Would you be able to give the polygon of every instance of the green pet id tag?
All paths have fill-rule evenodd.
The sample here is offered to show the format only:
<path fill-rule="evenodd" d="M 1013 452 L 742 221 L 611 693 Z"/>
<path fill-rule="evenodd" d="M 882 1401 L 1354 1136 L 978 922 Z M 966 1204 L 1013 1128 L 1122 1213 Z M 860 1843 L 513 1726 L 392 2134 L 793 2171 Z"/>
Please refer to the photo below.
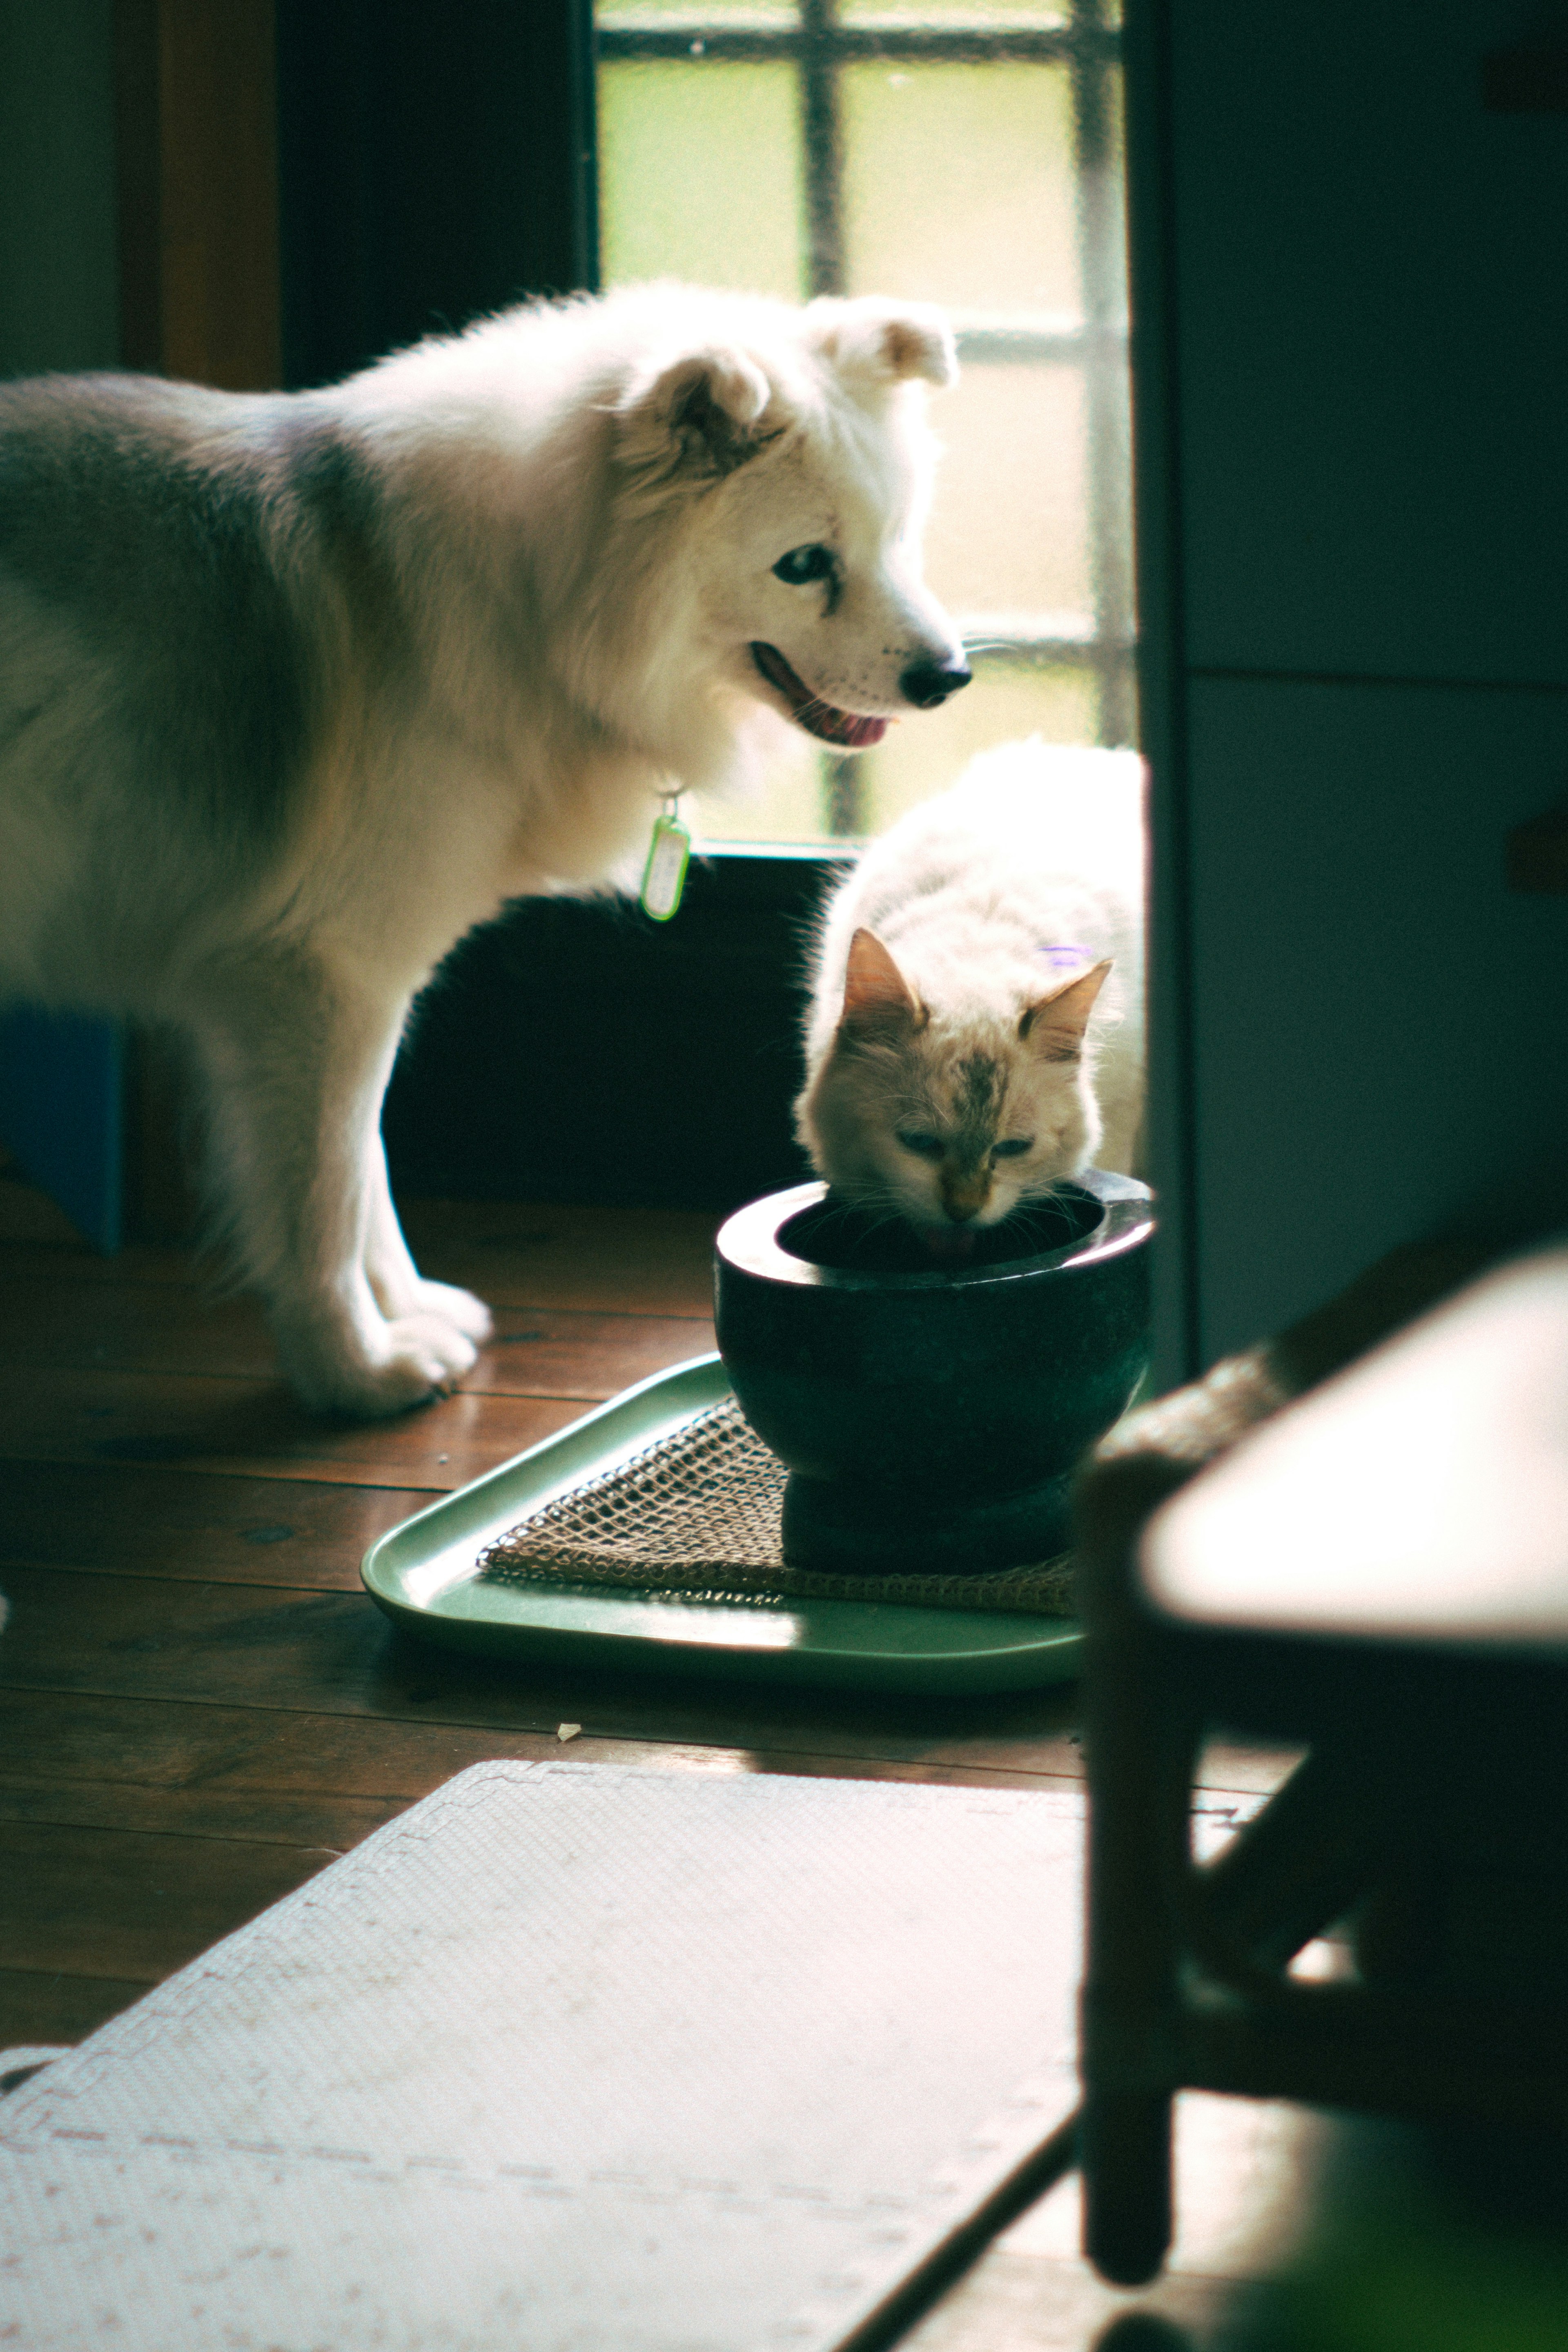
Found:
<path fill-rule="evenodd" d="M 679 795 L 670 795 L 655 821 L 640 894 L 640 904 L 653 920 L 667 921 L 675 915 L 680 903 L 691 846 L 691 836 L 679 816 Z"/>

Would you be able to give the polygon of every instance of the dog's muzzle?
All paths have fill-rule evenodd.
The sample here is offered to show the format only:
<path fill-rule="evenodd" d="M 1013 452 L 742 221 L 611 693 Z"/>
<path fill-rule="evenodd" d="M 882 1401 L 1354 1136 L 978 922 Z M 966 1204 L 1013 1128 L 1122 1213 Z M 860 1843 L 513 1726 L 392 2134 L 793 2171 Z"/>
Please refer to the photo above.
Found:
<path fill-rule="evenodd" d="M 971 682 L 973 673 L 961 658 L 941 663 L 914 663 L 900 675 L 899 682 L 900 691 L 906 699 L 919 709 L 936 709 L 952 695 Z"/>

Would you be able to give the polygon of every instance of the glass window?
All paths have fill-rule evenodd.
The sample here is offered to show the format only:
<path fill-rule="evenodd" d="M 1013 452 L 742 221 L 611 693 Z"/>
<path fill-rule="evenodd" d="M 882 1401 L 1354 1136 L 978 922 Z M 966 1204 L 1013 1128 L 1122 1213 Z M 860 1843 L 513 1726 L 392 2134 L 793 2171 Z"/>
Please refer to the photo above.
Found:
<path fill-rule="evenodd" d="M 872 833 L 948 782 L 974 750 L 1036 731 L 1053 741 L 1124 744 L 1135 740 L 1118 8 L 1109 0 L 1030 5 L 994 0 L 598 0 L 598 101 L 604 278 L 608 285 L 663 275 L 801 298 L 822 292 L 901 294 L 943 304 L 957 331 L 963 381 L 932 403 L 945 450 L 927 543 L 927 576 L 963 629 L 976 680 L 939 711 L 899 728 L 872 753 L 839 760 L 803 743 L 753 800 L 697 812 L 710 838 L 809 840 Z"/>

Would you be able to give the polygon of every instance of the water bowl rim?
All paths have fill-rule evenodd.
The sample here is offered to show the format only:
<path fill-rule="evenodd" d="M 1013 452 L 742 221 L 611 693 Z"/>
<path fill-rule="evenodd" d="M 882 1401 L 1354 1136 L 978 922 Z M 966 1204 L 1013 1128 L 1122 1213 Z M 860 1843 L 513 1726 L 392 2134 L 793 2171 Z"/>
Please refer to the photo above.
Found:
<path fill-rule="evenodd" d="M 1012 1284 L 1046 1273 L 1078 1268 L 1120 1255 L 1146 1239 L 1154 1223 L 1152 1192 L 1138 1180 L 1111 1171 L 1089 1168 L 1069 1181 L 1102 1202 L 1102 1216 L 1087 1234 L 1050 1251 L 987 1265 L 943 1267 L 926 1272 L 890 1273 L 821 1266 L 792 1254 L 776 1238 L 784 1224 L 826 1198 L 827 1185 L 818 1181 L 764 1195 L 735 1211 L 720 1228 L 714 1245 L 716 1262 L 753 1278 L 802 1288 L 861 1293 L 958 1292 Z"/>

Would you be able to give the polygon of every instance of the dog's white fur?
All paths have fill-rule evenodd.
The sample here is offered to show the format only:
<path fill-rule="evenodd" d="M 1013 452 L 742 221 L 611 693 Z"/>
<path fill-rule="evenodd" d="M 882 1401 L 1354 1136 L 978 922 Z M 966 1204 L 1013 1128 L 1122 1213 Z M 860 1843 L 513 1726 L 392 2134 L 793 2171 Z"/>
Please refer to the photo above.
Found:
<path fill-rule="evenodd" d="M 791 703 L 758 672 L 751 645 L 773 646 L 824 704 L 852 714 L 899 715 L 910 667 L 962 660 L 949 621 L 921 583 L 918 551 L 931 462 L 921 393 L 953 374 L 951 338 L 938 315 L 917 306 L 825 300 L 805 308 L 665 286 L 514 311 L 402 352 L 330 392 L 243 397 L 136 378 L 46 378 L 0 388 L 0 992 L 173 1023 L 193 1041 L 209 1091 L 216 1192 L 245 1274 L 267 1297 L 286 1371 L 307 1403 L 364 1415 L 398 1410 L 447 1387 L 470 1366 L 489 1318 L 476 1298 L 418 1276 L 397 1227 L 379 1138 L 379 1107 L 411 999 L 458 937 L 515 896 L 596 887 L 644 842 L 659 793 L 722 783 L 757 757 Z M 793 548 L 831 548 L 834 578 L 789 586 L 771 568 Z"/>

